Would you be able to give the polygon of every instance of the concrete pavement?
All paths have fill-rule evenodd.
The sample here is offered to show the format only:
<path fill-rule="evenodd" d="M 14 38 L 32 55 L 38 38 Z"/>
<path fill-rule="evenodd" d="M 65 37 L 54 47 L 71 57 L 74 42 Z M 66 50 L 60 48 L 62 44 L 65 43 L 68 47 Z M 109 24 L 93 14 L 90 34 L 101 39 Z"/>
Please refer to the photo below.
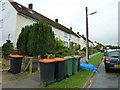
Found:
<path fill-rule="evenodd" d="M 90 55 L 89 56 L 90 59 L 91 57 L 96 55 L 100 53 L 99 51 L 98 53 L 97 53 Z M 80 59 L 82 60 L 80 61 L 85 61 L 86 59 L 86 57 L 84 57 Z"/>

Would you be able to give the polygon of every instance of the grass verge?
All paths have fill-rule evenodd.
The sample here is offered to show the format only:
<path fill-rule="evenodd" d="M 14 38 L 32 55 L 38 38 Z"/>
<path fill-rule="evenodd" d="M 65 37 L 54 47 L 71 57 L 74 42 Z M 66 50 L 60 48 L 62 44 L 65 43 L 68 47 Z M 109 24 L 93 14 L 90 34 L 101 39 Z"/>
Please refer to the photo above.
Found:
<path fill-rule="evenodd" d="M 54 83 L 49 85 L 45 87 L 42 88 L 82 88 L 83 86 L 91 75 L 95 72 L 92 71 L 82 70 L 80 72 L 75 75 L 74 75 L 59 82 Z M 101 61 L 103 54 L 101 53 L 97 55 L 92 57 L 92 58 L 89 59 L 89 63 L 90 63 L 96 66 L 97 68 L 98 66 L 101 62 Z"/>

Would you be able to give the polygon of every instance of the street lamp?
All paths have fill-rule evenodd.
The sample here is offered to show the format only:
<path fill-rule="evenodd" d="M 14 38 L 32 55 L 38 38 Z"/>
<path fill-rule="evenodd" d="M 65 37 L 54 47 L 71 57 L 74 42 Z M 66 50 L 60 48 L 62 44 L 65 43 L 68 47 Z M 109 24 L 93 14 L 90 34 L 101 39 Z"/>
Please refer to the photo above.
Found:
<path fill-rule="evenodd" d="M 89 40 L 88 42 L 89 38 L 88 27 L 88 15 L 92 15 L 98 13 L 96 12 L 95 12 L 88 14 L 88 8 L 86 6 L 85 10 L 86 8 L 86 61 L 88 64 L 89 56 Z"/>

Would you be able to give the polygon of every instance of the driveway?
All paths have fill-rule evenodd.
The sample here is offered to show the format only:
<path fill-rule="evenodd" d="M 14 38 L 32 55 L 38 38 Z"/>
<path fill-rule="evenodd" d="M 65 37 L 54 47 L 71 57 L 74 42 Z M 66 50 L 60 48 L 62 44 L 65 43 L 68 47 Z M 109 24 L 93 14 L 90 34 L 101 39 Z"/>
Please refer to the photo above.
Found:
<path fill-rule="evenodd" d="M 40 86 L 40 74 L 36 74 L 31 76 L 25 77 L 27 76 L 24 77 L 22 73 L 18 74 L 12 74 L 8 72 L 3 72 L 2 75 L 2 82 L 3 80 L 2 84 L 2 88 L 39 88 Z"/>
<path fill-rule="evenodd" d="M 120 88 L 120 70 L 112 70 L 111 72 L 107 73 L 105 71 L 104 66 L 104 62 L 102 62 L 99 69 L 99 72 L 95 74 L 97 75 L 94 76 L 93 82 L 90 87 L 91 88 Z"/>

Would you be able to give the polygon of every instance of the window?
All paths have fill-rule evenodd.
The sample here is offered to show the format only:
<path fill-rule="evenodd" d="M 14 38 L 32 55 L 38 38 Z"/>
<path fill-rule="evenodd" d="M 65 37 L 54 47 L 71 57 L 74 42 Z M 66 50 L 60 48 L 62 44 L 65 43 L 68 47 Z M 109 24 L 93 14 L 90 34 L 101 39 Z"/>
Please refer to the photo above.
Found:
<path fill-rule="evenodd" d="M 2 3 L 2 10 L 5 10 L 5 3 L 6 2 Z"/>
<path fill-rule="evenodd" d="M 80 38 L 77 38 L 77 40 L 78 42 Z"/>
<path fill-rule="evenodd" d="M 33 20 L 33 24 L 38 22 L 34 21 Z"/>
<path fill-rule="evenodd" d="M 69 34 L 70 39 L 71 38 L 71 34 Z"/>
<path fill-rule="evenodd" d="M 4 19 L 0 20 L 0 28 L 4 27 L 3 26 L 3 20 Z"/>
<path fill-rule="evenodd" d="M 64 37 L 68 38 L 68 33 L 65 32 L 64 35 Z"/>
<path fill-rule="evenodd" d="M 120 52 L 116 51 L 112 51 L 114 52 L 109 52 L 109 56 L 114 57 L 118 57 Z"/>
<path fill-rule="evenodd" d="M 67 47 L 68 47 L 68 42 L 64 42 L 64 46 Z"/>
<path fill-rule="evenodd" d="M 2 11 L 2 3 L 0 3 L 0 11 Z"/>

